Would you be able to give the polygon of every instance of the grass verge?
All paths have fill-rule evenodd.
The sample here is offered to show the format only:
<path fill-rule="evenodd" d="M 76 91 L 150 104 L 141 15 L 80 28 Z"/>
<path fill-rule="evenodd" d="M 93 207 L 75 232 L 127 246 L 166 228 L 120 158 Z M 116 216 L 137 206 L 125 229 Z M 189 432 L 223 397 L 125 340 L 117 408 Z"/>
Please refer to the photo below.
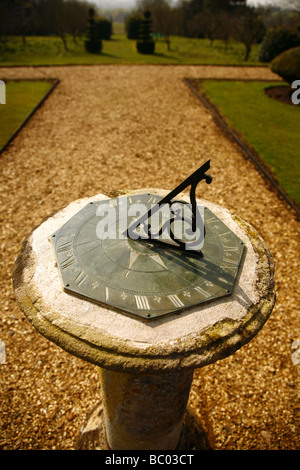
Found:
<path fill-rule="evenodd" d="M 31 81 L 23 80 L 21 81 L 8 81 L 6 84 L 6 104 L 0 105 L 0 153 L 2 152 L 11 139 L 23 124 L 30 116 L 40 102 L 50 90 L 53 85 L 50 81 Z"/>
<path fill-rule="evenodd" d="M 257 58 L 259 45 L 255 45 L 247 62 L 243 61 L 244 53 L 244 47 L 242 43 L 231 41 L 226 45 L 222 40 L 217 40 L 211 45 L 209 40 L 178 37 L 171 37 L 170 50 L 162 39 L 156 41 L 155 53 L 151 55 L 138 54 L 136 50 L 136 41 L 128 40 L 124 34 L 119 33 L 113 35 L 111 41 L 103 41 L 102 54 L 90 54 L 85 51 L 83 38 L 75 43 L 71 37 L 67 38 L 68 51 L 64 50 L 63 43 L 59 37 L 27 37 L 25 45 L 20 37 L 10 37 L 6 50 L 0 44 L 0 66 L 44 65 L 117 64 L 194 64 L 235 65 L 266 65 L 259 62 Z"/>
<path fill-rule="evenodd" d="M 198 90 L 206 95 L 210 101 L 218 110 L 225 122 L 232 128 L 236 130 L 246 144 L 253 148 L 267 166 L 285 192 L 300 205 L 300 136 L 299 129 L 300 107 L 278 102 L 265 94 L 265 88 L 272 86 L 279 86 L 278 82 L 246 81 L 205 80 L 197 83 Z"/>

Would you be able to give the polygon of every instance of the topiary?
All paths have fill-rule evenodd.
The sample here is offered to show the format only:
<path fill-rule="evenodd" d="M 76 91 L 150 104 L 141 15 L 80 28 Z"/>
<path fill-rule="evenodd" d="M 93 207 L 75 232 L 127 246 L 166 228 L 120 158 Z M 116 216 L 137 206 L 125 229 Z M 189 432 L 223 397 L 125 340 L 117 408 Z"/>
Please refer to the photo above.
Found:
<path fill-rule="evenodd" d="M 111 39 L 112 31 L 112 23 L 111 21 L 104 17 L 98 17 L 94 19 L 96 23 L 99 36 L 100 39 L 105 40 L 109 40 Z"/>
<path fill-rule="evenodd" d="M 85 48 L 87 52 L 92 53 L 100 53 L 102 49 L 102 44 L 101 35 L 100 37 L 98 26 L 94 18 L 95 12 L 93 8 L 89 8 L 89 17 L 87 31 L 87 36 L 85 42 Z"/>
<path fill-rule="evenodd" d="M 268 31 L 265 36 L 263 40 L 260 48 L 258 57 L 261 62 L 268 62 L 274 59 L 278 55 L 288 49 L 295 47 L 300 46 L 300 35 L 297 29 L 280 28 L 278 29 L 273 29 Z"/>
<path fill-rule="evenodd" d="M 133 39 L 137 40 L 139 37 L 139 33 L 141 24 L 144 18 L 140 15 L 132 15 L 126 19 L 125 25 L 125 29 L 127 34 L 127 38 L 129 39 Z"/>
<path fill-rule="evenodd" d="M 295 47 L 284 52 L 277 56 L 271 63 L 270 67 L 272 71 L 281 77 L 286 81 L 290 83 L 300 78 L 300 47 Z"/>
<path fill-rule="evenodd" d="M 137 48 L 138 53 L 149 54 L 153 54 L 155 49 L 155 43 L 152 38 L 152 26 L 151 15 L 150 11 L 146 11 L 144 15 L 144 18 L 140 24 L 139 39 L 136 44 Z"/>

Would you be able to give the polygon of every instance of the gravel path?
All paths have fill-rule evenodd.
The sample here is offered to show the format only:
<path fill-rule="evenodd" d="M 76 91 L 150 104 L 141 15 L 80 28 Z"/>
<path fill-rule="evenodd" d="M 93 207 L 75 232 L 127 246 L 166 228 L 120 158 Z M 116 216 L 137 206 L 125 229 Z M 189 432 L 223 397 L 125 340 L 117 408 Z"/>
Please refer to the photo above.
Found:
<path fill-rule="evenodd" d="M 229 358 L 196 371 L 191 394 L 191 405 L 199 415 L 215 449 L 299 449 L 299 394 L 299 356 L 293 348 L 300 339 L 299 320 L 299 225 L 292 210 L 278 198 L 237 146 L 222 133 L 209 113 L 182 82 L 182 78 L 276 78 L 268 69 L 206 66 L 78 66 L 80 67 L 1 68 L 1 79 L 58 77 L 61 81 L 52 94 L 0 158 L 1 222 L 1 323 L 0 338 L 6 345 L 6 364 L 0 364 L 0 418 L 1 424 L 0 449 L 73 449 L 77 434 L 87 413 L 100 398 L 98 374 L 94 367 L 66 353 L 44 338 L 32 328 L 16 306 L 11 284 L 11 275 L 17 250 L 28 232 L 52 212 L 73 200 L 100 192 L 110 195 L 121 189 L 148 187 L 171 189 L 210 157 L 213 184 L 204 188 L 203 197 L 225 206 L 245 219 L 257 229 L 269 245 L 276 264 L 277 304 L 270 319 L 255 339 Z M 272 122 L 266 132 L 272 133 Z"/>

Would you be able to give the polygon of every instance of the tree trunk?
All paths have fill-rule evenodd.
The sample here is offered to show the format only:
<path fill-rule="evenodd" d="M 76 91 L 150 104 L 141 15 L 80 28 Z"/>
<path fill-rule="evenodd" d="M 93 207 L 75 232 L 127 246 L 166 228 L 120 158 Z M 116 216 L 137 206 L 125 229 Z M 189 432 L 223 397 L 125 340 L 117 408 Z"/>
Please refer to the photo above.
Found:
<path fill-rule="evenodd" d="M 251 50 L 251 45 L 247 44 L 245 44 L 246 48 L 244 59 L 244 61 L 247 61 L 249 57 Z"/>
<path fill-rule="evenodd" d="M 171 51 L 170 42 L 170 40 L 168 36 L 166 39 L 165 37 L 165 41 L 167 45 L 167 50 L 170 51 Z"/>
<path fill-rule="evenodd" d="M 59 35 L 62 40 L 64 47 L 64 48 L 66 52 L 69 51 L 66 38 L 64 33 L 59 33 Z"/>

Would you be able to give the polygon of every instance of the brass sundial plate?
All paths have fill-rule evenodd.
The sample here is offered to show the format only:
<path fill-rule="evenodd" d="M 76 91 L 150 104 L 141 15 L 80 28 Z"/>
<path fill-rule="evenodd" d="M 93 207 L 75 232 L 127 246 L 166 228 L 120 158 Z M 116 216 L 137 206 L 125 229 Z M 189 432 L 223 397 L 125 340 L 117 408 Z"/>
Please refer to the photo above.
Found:
<path fill-rule="evenodd" d="M 202 250 L 203 258 L 187 251 L 181 251 L 175 248 L 161 246 L 144 240 L 133 240 L 123 235 L 127 225 L 136 219 L 136 214 L 129 215 L 134 205 L 140 204 L 149 210 L 153 204 L 158 203 L 163 197 L 153 194 L 145 193 L 89 203 L 51 236 L 53 246 L 64 290 L 69 293 L 123 312 L 149 319 L 173 312 L 178 312 L 215 299 L 231 294 L 238 272 L 244 248 L 244 244 L 212 211 L 205 207 L 204 212 L 205 238 Z"/>

